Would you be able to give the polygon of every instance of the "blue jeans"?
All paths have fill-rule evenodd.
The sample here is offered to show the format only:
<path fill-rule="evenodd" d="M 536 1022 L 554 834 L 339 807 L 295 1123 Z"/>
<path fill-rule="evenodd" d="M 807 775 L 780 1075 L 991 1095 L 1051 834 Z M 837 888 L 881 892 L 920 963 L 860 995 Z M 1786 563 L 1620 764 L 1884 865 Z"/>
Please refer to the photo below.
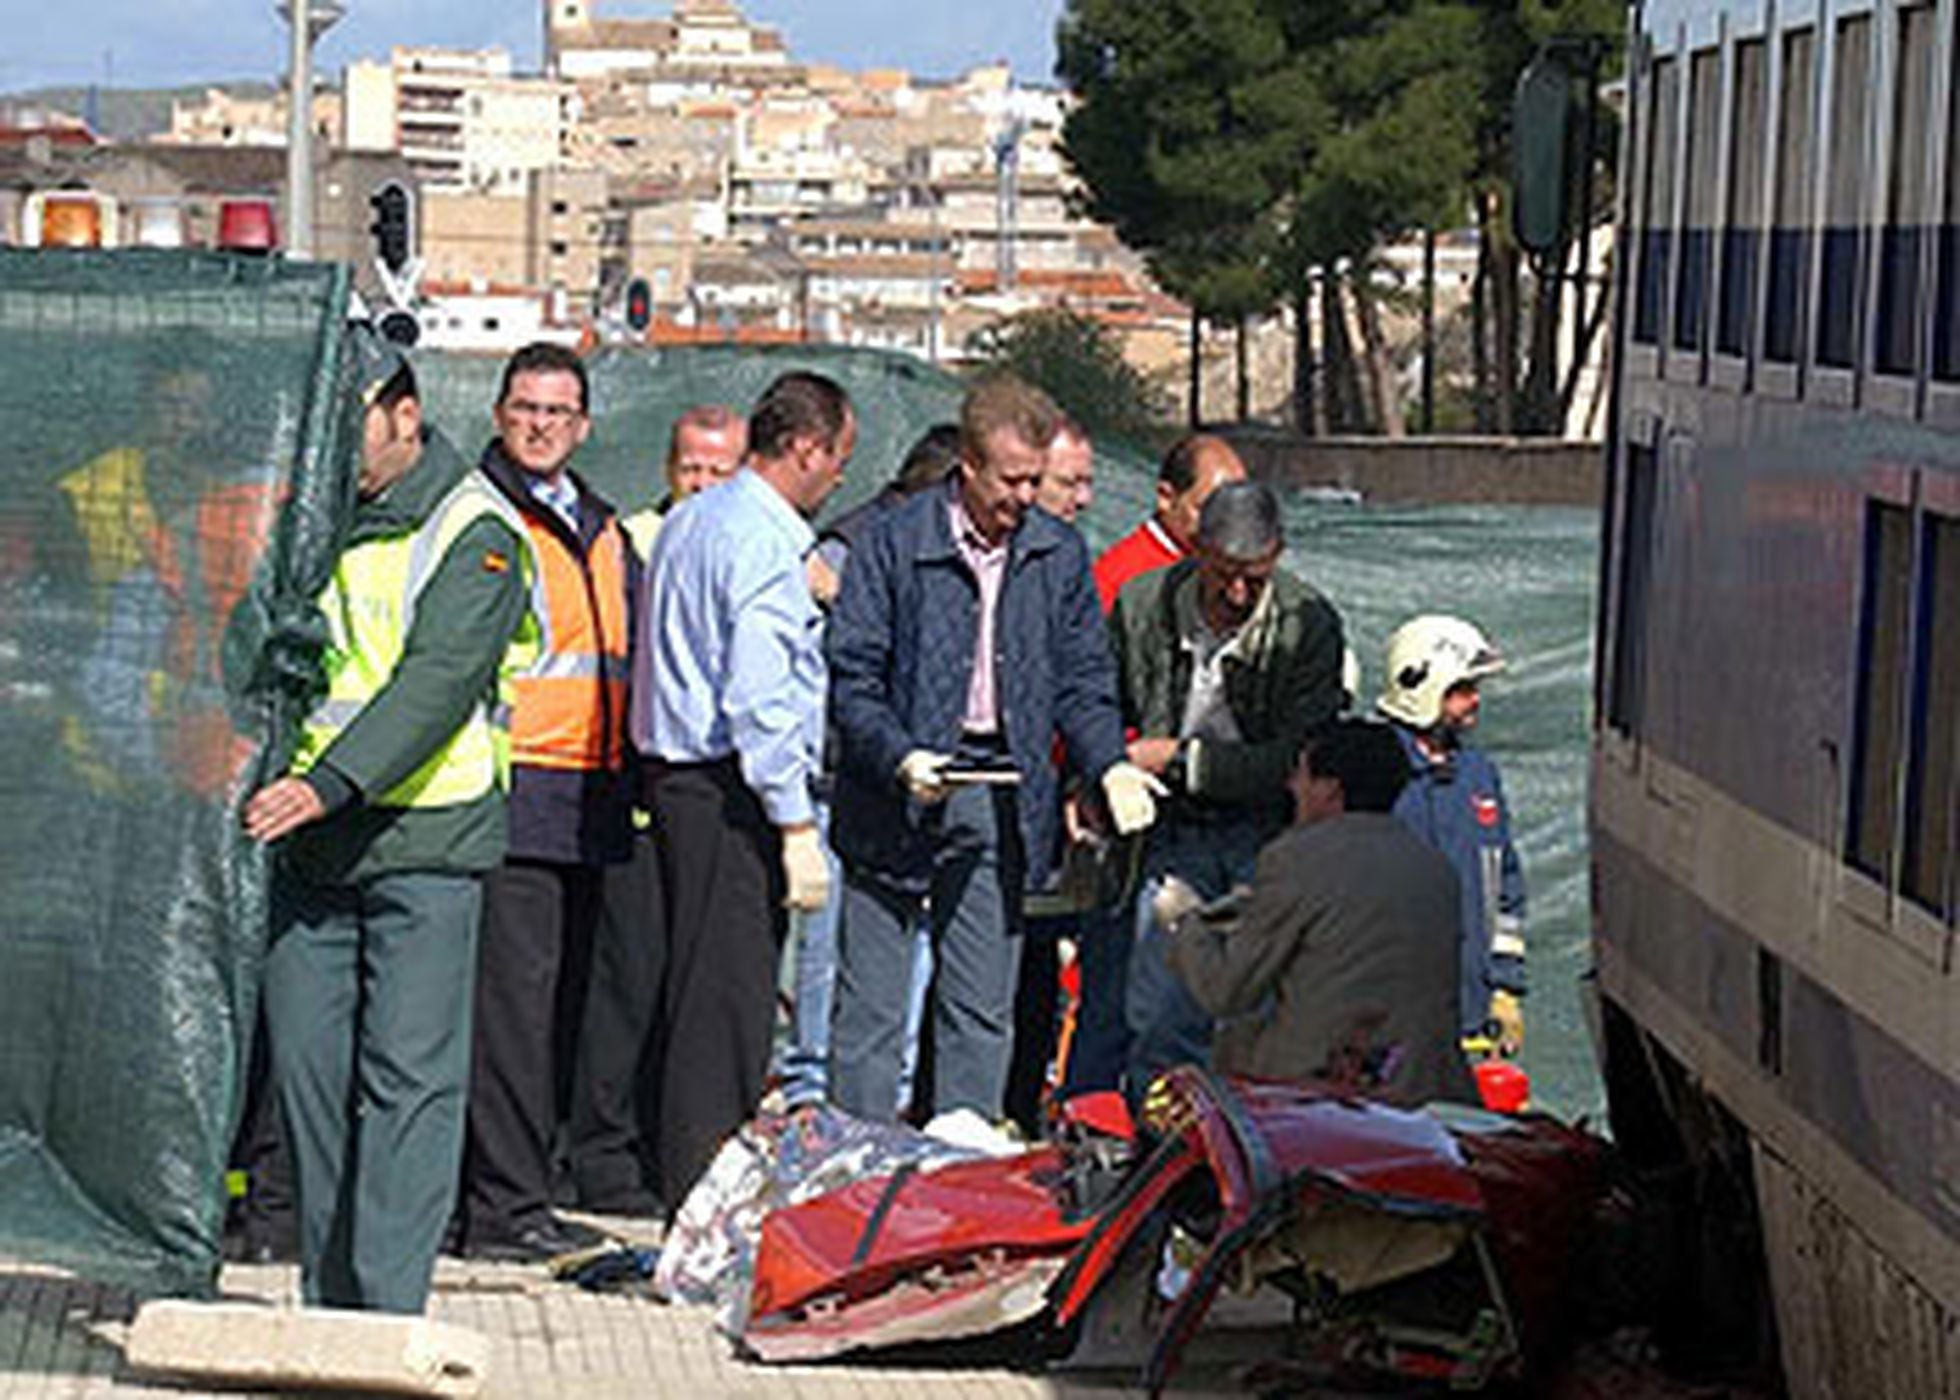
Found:
<path fill-rule="evenodd" d="M 1133 915 L 1134 942 L 1128 961 L 1124 994 L 1125 1020 L 1131 1035 L 1125 1087 L 1133 1106 L 1140 1102 L 1151 1080 L 1168 1068 L 1185 1063 L 1203 1063 L 1208 1059 L 1213 1020 L 1170 969 L 1166 957 L 1166 937 L 1154 918 L 1152 906 L 1167 877 L 1175 874 L 1207 901 L 1223 897 L 1236 885 L 1249 883 L 1257 856 L 1268 830 L 1263 823 L 1230 820 L 1207 823 L 1178 822 L 1173 816 L 1151 831 Z"/>
<path fill-rule="evenodd" d="M 831 876 L 831 895 L 821 909 L 799 916 L 793 963 L 793 1011 L 790 1038 L 782 1047 L 778 1068 L 785 1096 L 791 1108 L 825 1102 L 828 1088 L 828 1066 L 837 964 L 837 940 L 844 894 L 842 866 L 828 844 L 829 806 L 821 802 L 816 810 Z M 909 1096 L 926 996 L 933 972 L 929 925 L 923 918 L 918 923 L 896 1108 L 902 1112 Z"/>
<path fill-rule="evenodd" d="M 1024 872 L 1013 793 L 976 786 L 955 791 L 940 810 L 928 893 L 902 891 L 862 872 L 846 872 L 830 1062 L 832 1102 L 857 1117 L 888 1122 L 898 1098 L 906 1006 L 916 973 L 917 926 L 923 910 L 929 913 L 935 965 L 932 993 L 934 1053 L 933 1105 L 939 1113 L 967 1106 L 992 1119 L 1000 1115 L 1011 1040 L 1013 1000 L 1020 947 L 1020 895 Z"/>

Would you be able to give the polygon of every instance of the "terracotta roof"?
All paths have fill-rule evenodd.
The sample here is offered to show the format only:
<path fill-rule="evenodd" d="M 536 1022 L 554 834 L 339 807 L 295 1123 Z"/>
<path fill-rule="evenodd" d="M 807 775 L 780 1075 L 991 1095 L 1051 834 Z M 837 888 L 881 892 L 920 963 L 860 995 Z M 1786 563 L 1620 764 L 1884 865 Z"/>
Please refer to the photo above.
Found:
<path fill-rule="evenodd" d="M 46 140 L 52 148 L 86 148 L 103 144 L 85 126 L 51 125 L 26 127 L 0 126 L 0 147 L 24 147 L 37 140 Z"/>
<path fill-rule="evenodd" d="M 1022 269 L 1017 274 L 1017 285 L 1024 290 L 1054 291 L 1066 296 L 1091 301 L 1123 301 L 1140 299 L 1145 291 L 1122 273 L 1114 270 L 1092 270 Z M 958 274 L 961 290 L 969 294 L 987 294 L 998 290 L 998 274 L 994 268 L 964 268 Z"/>

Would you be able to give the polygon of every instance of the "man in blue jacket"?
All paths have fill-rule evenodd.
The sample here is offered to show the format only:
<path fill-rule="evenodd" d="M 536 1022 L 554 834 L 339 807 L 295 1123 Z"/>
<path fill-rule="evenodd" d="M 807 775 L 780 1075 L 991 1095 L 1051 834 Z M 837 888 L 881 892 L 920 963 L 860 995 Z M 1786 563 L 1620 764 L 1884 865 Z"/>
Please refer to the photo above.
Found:
<path fill-rule="evenodd" d="M 1394 805 L 1395 815 L 1449 859 L 1458 877 L 1460 900 L 1460 979 L 1461 1029 L 1466 1038 L 1490 1037 L 1500 1052 L 1511 1056 L 1521 1048 L 1523 1033 L 1520 999 L 1525 992 L 1524 887 L 1519 859 L 1510 837 L 1508 811 L 1496 767 L 1486 755 L 1466 742 L 1465 734 L 1476 724 L 1480 705 L 1479 681 L 1504 669 L 1504 660 L 1475 625 L 1447 615 L 1424 615 L 1407 622 L 1392 635 L 1387 650 L 1385 688 L 1376 706 L 1392 723 L 1415 774 Z"/>
<path fill-rule="evenodd" d="M 1009 1049 L 1024 890 L 1047 876 L 1059 807 L 1053 745 L 1059 734 L 1072 767 L 1099 786 L 1116 828 L 1127 833 L 1149 826 L 1159 785 L 1126 759 L 1111 658 L 1084 543 L 1073 529 L 1031 507 L 1063 415 L 1042 392 L 1004 376 L 975 386 L 961 408 L 961 465 L 946 487 L 923 492 L 874 519 L 855 548 L 830 627 L 831 716 L 839 747 L 831 838 L 847 872 L 829 1074 L 837 1104 L 860 1118 L 890 1119 L 895 1102 L 916 916 L 928 904 L 935 950 L 932 1102 L 939 1113 L 967 1107 L 992 1120 L 1000 1114 Z"/>

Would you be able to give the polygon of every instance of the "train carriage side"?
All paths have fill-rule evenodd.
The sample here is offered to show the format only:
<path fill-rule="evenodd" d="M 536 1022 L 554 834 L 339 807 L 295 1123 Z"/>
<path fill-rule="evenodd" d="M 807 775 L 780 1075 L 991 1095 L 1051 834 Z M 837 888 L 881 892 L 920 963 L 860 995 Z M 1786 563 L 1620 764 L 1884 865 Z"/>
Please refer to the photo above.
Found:
<path fill-rule="evenodd" d="M 1649 0 L 1633 9 L 1595 732 L 1591 768 L 1594 923 L 1604 1062 L 1616 1133 L 1649 1176 L 1669 1179 L 1686 1222 L 1677 1252 L 1703 1284 L 1678 1294 L 1682 1309 L 1730 1330 L 1753 1327 L 1747 1260 L 1765 1258 L 1785 1376 L 1793 1395 L 1839 1397 L 1960 1395 L 1960 975 L 1955 966 L 1956 794 L 1960 785 L 1960 128 L 1956 1 L 1859 3 Z"/>

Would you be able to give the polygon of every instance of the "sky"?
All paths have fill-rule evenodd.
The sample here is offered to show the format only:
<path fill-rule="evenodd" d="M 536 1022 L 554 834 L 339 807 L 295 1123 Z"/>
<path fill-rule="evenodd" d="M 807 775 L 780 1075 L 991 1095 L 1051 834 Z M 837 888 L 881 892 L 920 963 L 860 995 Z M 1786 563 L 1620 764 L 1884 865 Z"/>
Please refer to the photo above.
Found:
<path fill-rule="evenodd" d="M 0 43 L 0 91 L 111 80 L 118 87 L 175 85 L 209 79 L 273 78 L 284 69 L 286 30 L 271 0 L 28 0 L 10 4 L 4 43 Z M 857 68 L 895 65 L 925 76 L 951 76 L 978 64 L 1005 58 L 1025 81 L 1052 81 L 1053 29 L 1064 0 L 744 0 L 749 19 L 783 28 L 792 56 Z M 395 43 L 508 48 L 523 68 L 536 66 L 541 25 L 537 0 L 345 0 L 347 15 L 316 48 L 316 65 L 331 73 L 354 57 L 381 56 Z M 595 0 L 601 17 L 637 17 L 669 13 L 667 0 Z"/>

